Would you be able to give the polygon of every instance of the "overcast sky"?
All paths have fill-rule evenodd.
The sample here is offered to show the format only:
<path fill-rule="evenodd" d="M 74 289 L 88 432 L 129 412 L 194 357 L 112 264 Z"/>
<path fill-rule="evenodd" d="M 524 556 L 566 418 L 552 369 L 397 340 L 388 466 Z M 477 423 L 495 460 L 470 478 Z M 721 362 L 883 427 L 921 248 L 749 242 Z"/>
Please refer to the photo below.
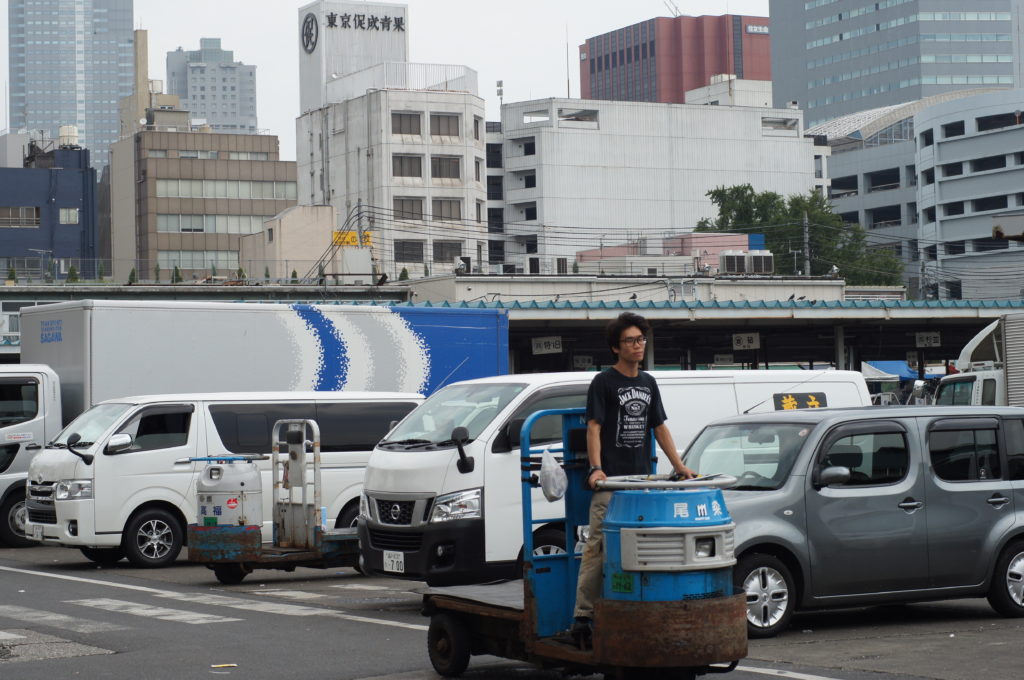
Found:
<path fill-rule="evenodd" d="M 579 96 L 578 47 L 586 38 L 654 17 L 672 15 L 664 0 L 516 0 L 510 3 L 493 0 L 407 0 L 409 11 L 410 60 L 414 62 L 464 64 L 478 71 L 479 95 L 486 99 L 488 120 L 498 120 L 498 105 L 494 81 L 503 80 L 505 102 L 566 95 L 566 46 L 568 37 L 569 90 L 574 98 Z M 135 26 L 149 31 L 150 79 L 165 79 L 166 53 L 180 46 L 187 50 L 198 49 L 201 37 L 221 37 L 223 49 L 233 50 L 236 60 L 257 66 L 258 127 L 280 137 L 282 158 L 294 160 L 294 121 L 299 112 L 298 75 L 298 9 L 309 0 L 135 0 Z M 733 13 L 768 16 L 768 0 L 674 0 L 681 11 L 689 15 Z M 0 74 L 8 90 L 7 0 L 0 0 Z M 6 104 L 0 112 L 0 131 L 9 126 Z"/>

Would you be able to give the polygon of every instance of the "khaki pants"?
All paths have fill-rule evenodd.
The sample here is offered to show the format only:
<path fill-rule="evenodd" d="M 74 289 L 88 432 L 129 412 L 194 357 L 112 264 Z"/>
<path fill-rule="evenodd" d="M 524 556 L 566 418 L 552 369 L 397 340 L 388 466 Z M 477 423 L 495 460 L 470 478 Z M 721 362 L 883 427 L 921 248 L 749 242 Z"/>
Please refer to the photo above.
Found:
<path fill-rule="evenodd" d="M 594 491 L 589 510 L 589 536 L 583 551 L 578 577 L 578 583 L 574 616 L 593 618 L 594 603 L 600 596 L 602 588 L 602 572 L 604 548 L 603 529 L 603 522 L 613 491 Z"/>

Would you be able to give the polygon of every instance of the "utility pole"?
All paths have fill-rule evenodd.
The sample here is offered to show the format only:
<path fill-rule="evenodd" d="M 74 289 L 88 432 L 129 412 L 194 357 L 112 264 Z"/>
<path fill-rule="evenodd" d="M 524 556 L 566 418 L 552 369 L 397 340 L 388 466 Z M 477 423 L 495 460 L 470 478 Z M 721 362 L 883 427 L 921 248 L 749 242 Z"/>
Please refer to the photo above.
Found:
<path fill-rule="evenodd" d="M 807 213 L 804 210 L 802 223 L 803 229 L 804 253 L 804 276 L 811 276 L 810 244 L 809 231 L 809 225 Z"/>

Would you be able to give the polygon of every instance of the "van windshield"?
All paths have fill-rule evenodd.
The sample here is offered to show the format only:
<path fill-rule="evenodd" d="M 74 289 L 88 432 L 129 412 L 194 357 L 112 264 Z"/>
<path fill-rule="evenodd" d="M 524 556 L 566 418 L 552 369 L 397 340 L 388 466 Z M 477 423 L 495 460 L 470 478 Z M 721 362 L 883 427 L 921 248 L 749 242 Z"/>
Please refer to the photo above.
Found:
<path fill-rule="evenodd" d="M 469 441 L 475 439 L 526 385 L 522 384 L 498 384 L 489 383 L 453 385 L 439 390 L 405 418 L 379 447 L 391 450 L 402 450 L 452 444 L 451 437 L 453 428 L 463 427 L 467 428 Z"/>
<path fill-rule="evenodd" d="M 935 401 L 936 405 L 971 405 L 975 378 L 971 377 L 965 379 L 942 381 L 939 386 Z"/>
<path fill-rule="evenodd" d="M 733 489 L 748 490 L 777 489 L 784 484 L 808 435 L 813 428 L 813 424 L 785 423 L 746 423 L 712 426 L 706 427 L 688 449 L 684 458 L 686 465 L 699 474 L 706 475 L 720 473 L 735 476 L 738 480 Z"/>
<path fill-rule="evenodd" d="M 115 403 L 96 405 L 80 415 L 65 428 L 60 433 L 52 443 L 58 446 L 66 446 L 68 437 L 73 433 L 79 433 L 81 447 L 95 442 L 128 411 L 133 408 L 133 404 Z"/>

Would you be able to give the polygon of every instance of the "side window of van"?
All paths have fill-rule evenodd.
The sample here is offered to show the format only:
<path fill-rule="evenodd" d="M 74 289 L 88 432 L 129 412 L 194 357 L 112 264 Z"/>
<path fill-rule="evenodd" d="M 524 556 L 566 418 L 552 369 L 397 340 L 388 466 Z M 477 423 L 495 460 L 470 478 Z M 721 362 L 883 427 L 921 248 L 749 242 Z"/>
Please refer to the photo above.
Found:
<path fill-rule="evenodd" d="M 851 473 L 850 480 L 842 486 L 876 485 L 896 483 L 906 477 L 909 465 L 909 455 L 905 435 L 899 432 L 866 432 L 843 437 L 831 444 L 820 459 L 822 466 L 841 466 L 849 468 Z"/>
<path fill-rule="evenodd" d="M 174 406 L 144 409 L 118 430 L 118 434 L 130 434 L 133 442 L 129 452 L 149 451 L 183 446 L 187 444 L 193 408 L 189 406 Z"/>
<path fill-rule="evenodd" d="M 934 431 L 929 434 L 929 451 L 933 470 L 938 478 L 948 481 L 967 481 L 997 479 L 1002 477 L 995 429 L 943 429 Z"/>
<path fill-rule="evenodd" d="M 579 391 L 543 397 L 522 407 L 512 418 L 526 418 L 531 414 L 540 410 L 585 407 L 587 386 L 581 386 Z M 545 416 L 538 420 L 531 429 L 531 447 L 541 443 L 560 442 L 562 438 L 562 418 L 558 416 Z"/>
<path fill-rule="evenodd" d="M 1019 480 L 1024 479 L 1024 420 L 1018 419 L 1008 419 L 1003 421 L 1003 427 L 1006 445 L 1007 459 L 1007 478 L 1011 480 Z"/>
<path fill-rule="evenodd" d="M 263 403 L 261 404 L 216 404 L 209 407 L 214 426 L 225 449 L 234 454 L 266 454 L 271 452 L 271 438 L 273 425 L 277 420 L 288 419 L 304 419 L 315 418 L 316 411 L 313 403 Z"/>
<path fill-rule="evenodd" d="M 322 452 L 369 451 L 389 432 L 391 423 L 405 417 L 417 404 L 412 402 L 390 402 L 378 401 L 360 402 L 353 401 L 336 403 L 316 403 L 316 420 L 321 432 L 321 448 Z"/>
<path fill-rule="evenodd" d="M 991 406 L 996 404 L 996 381 L 993 379 L 984 379 L 982 383 L 982 389 L 981 404 Z"/>
<path fill-rule="evenodd" d="M 38 384 L 36 380 L 29 378 L 0 378 L 0 427 L 19 424 L 31 420 L 36 417 L 38 410 Z"/>

